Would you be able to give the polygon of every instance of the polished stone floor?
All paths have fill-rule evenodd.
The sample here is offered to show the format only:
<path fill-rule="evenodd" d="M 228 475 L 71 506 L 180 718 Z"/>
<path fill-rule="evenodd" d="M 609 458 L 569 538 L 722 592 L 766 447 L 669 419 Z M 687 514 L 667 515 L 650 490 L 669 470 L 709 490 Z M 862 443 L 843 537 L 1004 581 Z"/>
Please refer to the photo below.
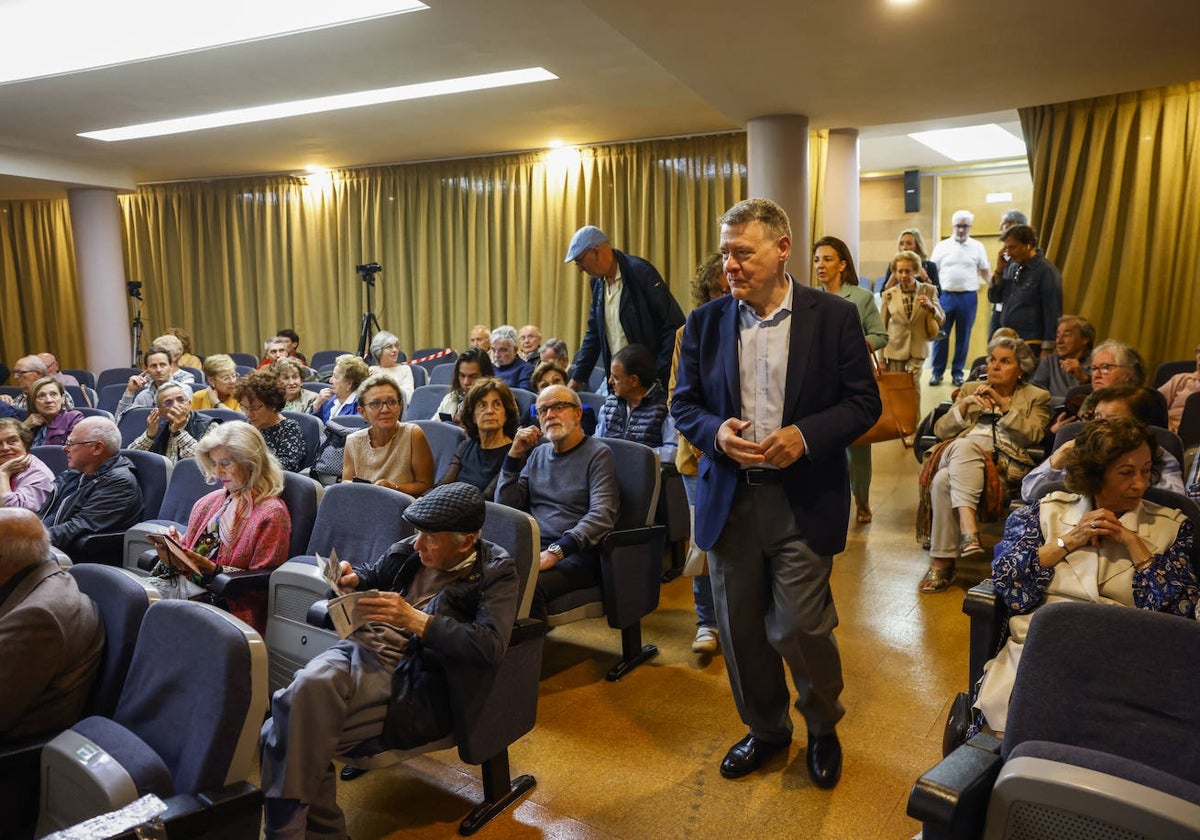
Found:
<path fill-rule="evenodd" d="M 480 838 L 841 838 L 909 838 L 920 827 L 904 813 L 913 780 L 939 759 L 942 726 L 951 696 L 965 685 L 967 670 L 967 618 L 960 612 L 964 590 L 987 573 L 983 565 L 968 570 L 948 592 L 923 597 L 915 587 L 928 562 L 913 537 L 917 463 L 899 442 L 874 446 L 873 524 L 851 526 L 847 551 L 836 559 L 833 586 L 841 623 L 836 633 L 844 660 L 846 717 L 838 729 L 846 755 L 842 780 L 832 792 L 813 787 L 804 768 L 804 722 L 794 715 L 798 735 L 786 758 L 776 758 L 764 770 L 738 781 L 723 780 L 717 769 L 726 749 L 746 733 L 732 702 L 722 657 L 699 657 L 689 651 L 694 628 L 689 579 L 666 584 L 659 609 L 644 623 L 644 640 L 659 645 L 661 655 L 616 684 L 602 678 L 619 648 L 619 637 L 600 619 L 555 629 L 547 640 L 537 726 L 510 750 L 513 773 L 533 773 L 538 784 L 522 803 L 479 832 Z M 444 751 L 338 785 L 353 840 L 450 837 L 481 791 L 477 769 L 460 762 L 455 751 Z M 925 389 L 925 403 L 949 396 L 949 387 Z"/>

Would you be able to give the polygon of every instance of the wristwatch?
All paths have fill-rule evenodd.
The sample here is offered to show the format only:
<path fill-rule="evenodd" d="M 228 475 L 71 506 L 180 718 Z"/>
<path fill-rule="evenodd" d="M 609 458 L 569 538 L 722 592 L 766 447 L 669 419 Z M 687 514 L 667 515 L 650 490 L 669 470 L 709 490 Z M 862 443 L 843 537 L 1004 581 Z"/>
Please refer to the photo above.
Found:
<path fill-rule="evenodd" d="M 556 556 L 560 560 L 564 559 L 565 554 L 562 548 L 557 543 L 553 543 L 545 549 Z"/>
<path fill-rule="evenodd" d="M 1067 554 L 1071 553 L 1072 549 L 1067 546 L 1063 538 L 1059 536 L 1056 541 L 1057 546 L 1061 549 Z"/>

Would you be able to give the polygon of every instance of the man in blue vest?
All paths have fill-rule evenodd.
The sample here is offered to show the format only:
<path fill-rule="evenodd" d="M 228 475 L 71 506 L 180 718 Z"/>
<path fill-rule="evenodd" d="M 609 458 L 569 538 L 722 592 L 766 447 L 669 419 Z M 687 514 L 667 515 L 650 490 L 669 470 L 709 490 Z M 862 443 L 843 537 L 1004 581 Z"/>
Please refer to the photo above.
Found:
<path fill-rule="evenodd" d="M 674 463 L 678 442 L 673 420 L 668 411 L 666 390 L 657 379 L 654 357 L 645 346 L 634 344 L 624 347 L 614 355 L 610 368 L 610 393 L 601 409 L 595 436 L 621 438 L 644 444 L 655 450 L 662 463 Z"/>

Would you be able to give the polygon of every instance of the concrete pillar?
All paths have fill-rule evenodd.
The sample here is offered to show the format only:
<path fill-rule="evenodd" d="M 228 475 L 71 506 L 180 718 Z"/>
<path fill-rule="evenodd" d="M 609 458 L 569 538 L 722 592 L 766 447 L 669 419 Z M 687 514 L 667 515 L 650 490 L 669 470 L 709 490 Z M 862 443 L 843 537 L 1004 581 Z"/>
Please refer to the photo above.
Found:
<path fill-rule="evenodd" d="M 829 131 L 824 194 L 824 235 L 834 236 L 841 239 L 846 243 L 858 267 L 859 261 L 860 223 L 859 155 L 858 129 L 838 129 Z"/>
<path fill-rule="evenodd" d="M 792 254 L 789 260 L 789 271 L 798 280 L 807 284 L 810 273 L 808 269 L 810 244 L 808 197 L 809 123 L 805 115 L 770 115 L 753 118 L 747 123 L 748 197 L 770 199 L 780 204 L 788 214 L 792 229 Z"/>
<path fill-rule="evenodd" d="M 129 366 L 131 359 L 130 317 L 126 302 L 127 296 L 121 237 L 120 211 L 115 190 L 81 188 L 68 190 L 68 201 L 72 227 L 83 324 L 83 332 L 88 370 L 99 371 L 109 368 Z"/>

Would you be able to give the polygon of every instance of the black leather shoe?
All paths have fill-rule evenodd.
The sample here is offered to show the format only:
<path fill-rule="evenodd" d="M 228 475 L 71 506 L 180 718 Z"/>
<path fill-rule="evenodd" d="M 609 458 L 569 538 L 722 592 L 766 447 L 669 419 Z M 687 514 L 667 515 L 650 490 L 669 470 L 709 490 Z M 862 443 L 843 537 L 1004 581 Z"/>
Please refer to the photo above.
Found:
<path fill-rule="evenodd" d="M 367 773 L 367 769 L 346 765 L 340 772 L 339 776 L 342 781 L 352 781 Z"/>
<path fill-rule="evenodd" d="M 955 387 L 961 387 L 964 383 L 964 378 L 962 375 L 952 376 L 952 382 Z"/>
<path fill-rule="evenodd" d="M 730 779 L 741 778 L 757 770 L 776 753 L 786 750 L 791 741 L 777 742 L 768 742 L 752 735 L 748 735 L 730 748 L 720 766 L 720 772 L 723 777 Z"/>
<path fill-rule="evenodd" d="M 809 732 L 806 759 L 809 775 L 816 786 L 825 789 L 832 789 L 839 782 L 842 765 L 842 750 L 836 732 L 823 735 L 814 735 Z"/>
<path fill-rule="evenodd" d="M 929 382 L 929 386 L 940 386 L 942 383 L 942 378 L 938 376 L 932 376 Z"/>

